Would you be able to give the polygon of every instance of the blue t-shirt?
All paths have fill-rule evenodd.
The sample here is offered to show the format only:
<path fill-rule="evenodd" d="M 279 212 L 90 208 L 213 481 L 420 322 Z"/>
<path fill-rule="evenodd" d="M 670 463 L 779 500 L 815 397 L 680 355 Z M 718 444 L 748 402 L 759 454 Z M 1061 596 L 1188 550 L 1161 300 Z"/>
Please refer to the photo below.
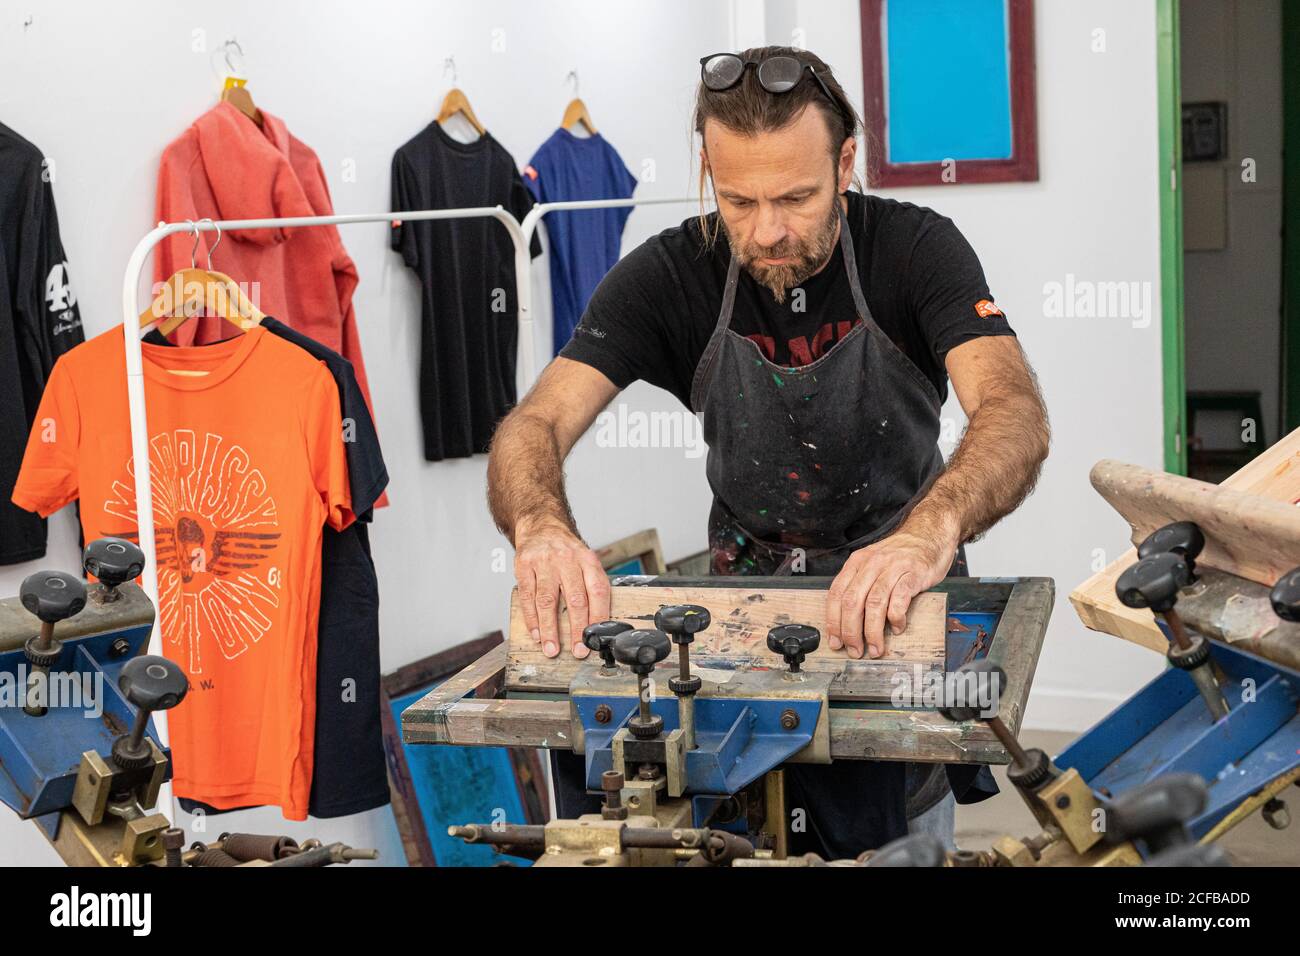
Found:
<path fill-rule="evenodd" d="M 557 353 L 569 340 L 594 289 L 619 258 L 622 232 L 631 207 L 553 212 L 545 216 L 549 245 L 553 308 L 553 352 Z M 560 127 L 539 148 L 524 171 L 523 180 L 539 202 L 631 198 L 637 182 L 613 146 L 597 133 L 583 139 Z"/>

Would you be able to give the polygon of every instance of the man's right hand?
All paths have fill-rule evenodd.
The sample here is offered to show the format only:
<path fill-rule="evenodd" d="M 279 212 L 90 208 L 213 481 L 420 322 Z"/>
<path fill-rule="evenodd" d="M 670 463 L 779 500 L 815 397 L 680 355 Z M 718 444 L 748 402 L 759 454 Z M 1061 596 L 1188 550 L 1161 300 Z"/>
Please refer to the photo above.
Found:
<path fill-rule="evenodd" d="M 610 587 L 608 577 L 595 553 L 569 528 L 558 522 L 549 522 L 536 527 L 517 526 L 515 536 L 516 553 L 514 565 L 520 605 L 526 626 L 534 640 L 540 642 L 545 657 L 552 658 L 559 654 L 562 642 L 567 641 L 575 658 L 586 658 L 590 652 L 583 642 L 582 632 L 588 624 L 608 619 L 610 611 Z M 568 612 L 568 634 L 560 634 L 561 599 Z"/>

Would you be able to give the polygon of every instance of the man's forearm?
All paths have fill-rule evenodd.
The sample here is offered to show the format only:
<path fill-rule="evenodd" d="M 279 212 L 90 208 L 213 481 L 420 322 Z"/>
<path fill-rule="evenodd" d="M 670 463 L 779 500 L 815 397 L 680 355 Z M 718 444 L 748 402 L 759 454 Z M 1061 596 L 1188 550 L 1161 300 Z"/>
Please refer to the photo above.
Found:
<path fill-rule="evenodd" d="M 946 468 L 902 525 L 908 531 L 929 536 L 953 536 L 957 544 L 974 540 L 1018 506 L 1033 489 L 1048 450 L 1050 435 L 1045 409 L 1033 379 L 993 391 L 972 415 L 969 424 Z"/>
<path fill-rule="evenodd" d="M 577 535 L 576 526 L 564 489 L 563 460 L 555 433 L 548 423 L 517 409 L 501 423 L 492 442 L 488 465 L 488 504 L 497 528 L 517 545 L 516 535 L 521 527 L 563 526 Z"/>

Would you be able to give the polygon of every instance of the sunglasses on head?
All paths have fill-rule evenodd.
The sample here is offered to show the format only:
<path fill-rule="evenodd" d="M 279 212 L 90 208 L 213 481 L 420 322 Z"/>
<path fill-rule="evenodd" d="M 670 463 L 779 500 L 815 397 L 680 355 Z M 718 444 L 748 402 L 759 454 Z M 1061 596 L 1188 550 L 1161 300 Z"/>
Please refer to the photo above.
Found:
<path fill-rule="evenodd" d="M 811 74 L 821 90 L 838 110 L 839 104 L 813 66 L 792 56 L 781 54 L 768 56 L 760 59 L 745 59 L 734 53 L 716 53 L 700 59 L 702 82 L 707 89 L 718 92 L 732 88 L 740 82 L 747 67 L 754 66 L 761 87 L 769 93 L 779 94 L 791 91 L 802 79 L 805 71 Z"/>

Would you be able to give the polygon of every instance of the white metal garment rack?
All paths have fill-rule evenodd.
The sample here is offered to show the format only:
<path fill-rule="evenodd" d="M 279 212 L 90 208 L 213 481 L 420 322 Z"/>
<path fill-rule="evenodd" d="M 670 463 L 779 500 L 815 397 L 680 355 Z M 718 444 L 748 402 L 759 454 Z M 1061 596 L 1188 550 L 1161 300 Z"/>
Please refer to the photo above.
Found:
<path fill-rule="evenodd" d="M 514 249 L 519 328 L 517 365 L 524 392 L 536 378 L 529 244 L 540 219 L 550 211 L 587 209 L 694 202 L 689 198 L 588 200 L 535 204 L 520 222 L 501 206 L 324 216 L 174 223 L 161 223 L 139 241 L 128 260 L 123 279 L 122 299 L 125 357 L 139 544 L 145 559 L 143 581 L 146 594 L 158 610 L 159 600 L 143 365 L 137 295 L 141 272 L 152 249 L 166 237 L 181 232 L 243 230 L 294 227 L 307 227 L 361 223 L 488 217 L 497 219 L 509 232 Z M 161 613 L 156 610 L 147 653 L 163 655 L 160 628 Z M 157 805 L 170 807 L 169 819 L 176 820 L 176 808 L 169 781 L 160 792 Z M 544 770 L 551 818 L 557 813 L 554 785 L 548 761 Z M 165 711 L 154 713 L 155 725 L 162 744 L 170 742 Z"/>
<path fill-rule="evenodd" d="M 654 199 L 584 200 L 535 204 L 520 222 L 501 206 L 303 217 L 172 223 L 161 223 L 139 241 L 128 260 L 123 279 L 122 297 L 125 356 L 139 544 L 145 558 L 143 577 L 145 591 L 157 609 L 159 600 L 149 458 L 149 448 L 138 303 L 137 299 L 140 276 L 149 253 L 160 241 L 175 233 L 309 227 L 345 224 L 489 217 L 496 219 L 506 228 L 513 242 L 519 327 L 518 358 L 519 375 L 525 390 L 533 384 L 536 374 L 529 246 L 539 220 L 550 211 L 694 202 L 689 198 Z M 160 633 L 160 614 L 156 614 L 147 653 L 163 654 Z"/>

